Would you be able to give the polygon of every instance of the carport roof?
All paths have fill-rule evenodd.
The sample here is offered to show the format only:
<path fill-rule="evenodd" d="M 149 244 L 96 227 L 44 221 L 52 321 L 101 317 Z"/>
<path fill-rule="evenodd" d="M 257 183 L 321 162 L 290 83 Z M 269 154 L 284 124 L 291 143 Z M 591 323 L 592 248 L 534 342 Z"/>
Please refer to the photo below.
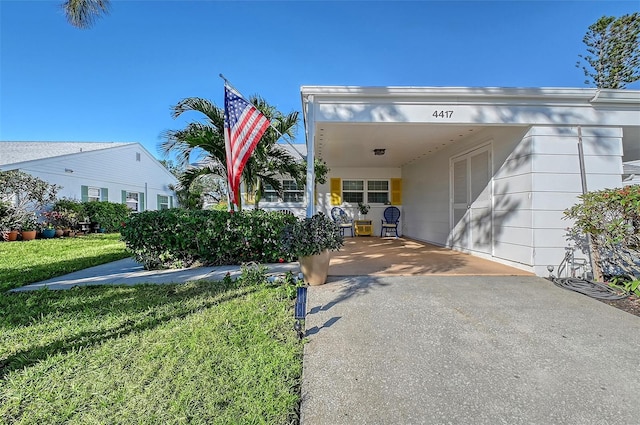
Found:
<path fill-rule="evenodd" d="M 301 92 L 307 137 L 314 134 L 314 153 L 333 167 L 400 167 L 414 160 L 434 153 L 489 126 L 521 126 L 558 124 L 563 125 L 590 124 L 593 116 L 601 120 L 598 124 L 616 125 L 602 121 L 603 114 L 593 113 L 595 108 L 608 108 L 612 105 L 629 113 L 637 111 L 640 104 L 640 91 L 581 88 L 413 87 L 306 86 L 302 86 Z M 373 155 L 373 149 L 386 149 L 383 156 Z"/>

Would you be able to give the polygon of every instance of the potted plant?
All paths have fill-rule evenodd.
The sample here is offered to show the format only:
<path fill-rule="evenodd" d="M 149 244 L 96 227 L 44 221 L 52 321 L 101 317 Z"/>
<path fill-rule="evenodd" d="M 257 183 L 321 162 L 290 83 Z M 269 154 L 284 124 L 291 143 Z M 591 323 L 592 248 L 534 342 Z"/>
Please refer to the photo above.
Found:
<path fill-rule="evenodd" d="M 299 219 L 284 229 L 282 240 L 284 249 L 298 259 L 305 282 L 311 285 L 320 285 L 325 283 L 327 278 L 330 258 L 330 251 L 337 250 L 343 246 L 344 240 L 339 228 L 331 219 L 322 213 L 318 213 L 310 218 Z"/>
<path fill-rule="evenodd" d="M 21 228 L 22 240 L 24 241 L 28 240 L 32 240 L 36 238 L 37 232 L 39 225 L 38 221 L 34 213 L 29 213 L 25 215 L 21 224 Z"/>
<path fill-rule="evenodd" d="M 56 230 L 51 222 L 45 224 L 42 230 L 42 236 L 47 239 L 52 238 L 56 235 Z"/>
<path fill-rule="evenodd" d="M 0 239 L 8 241 L 13 241 L 17 240 L 19 224 L 20 224 L 20 219 L 17 212 L 15 208 L 8 203 L 4 202 L 0 202 Z"/>
<path fill-rule="evenodd" d="M 362 203 L 364 202 L 358 202 L 358 209 L 361 216 L 361 218 L 362 218 L 366 219 L 366 215 L 367 215 L 370 209 L 370 206 L 367 204 Z"/>

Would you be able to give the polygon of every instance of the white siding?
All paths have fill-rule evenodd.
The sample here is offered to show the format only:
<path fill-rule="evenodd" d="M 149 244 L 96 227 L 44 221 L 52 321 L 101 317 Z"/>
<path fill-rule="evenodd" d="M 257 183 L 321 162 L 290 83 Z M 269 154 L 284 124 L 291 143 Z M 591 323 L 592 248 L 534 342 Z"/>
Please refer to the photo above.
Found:
<path fill-rule="evenodd" d="M 5 170 L 16 168 L 49 182 L 60 185 L 62 189 L 58 192 L 58 198 L 65 198 L 81 200 L 81 185 L 108 189 L 108 198 L 109 202 L 122 203 L 122 190 L 145 194 L 145 210 L 157 210 L 157 195 L 175 196 L 167 185 L 176 183 L 176 179 L 147 151 L 139 144 L 135 143 L 113 148 L 105 149 L 25 162 L 2 167 Z M 138 152 L 141 161 L 136 160 Z"/>

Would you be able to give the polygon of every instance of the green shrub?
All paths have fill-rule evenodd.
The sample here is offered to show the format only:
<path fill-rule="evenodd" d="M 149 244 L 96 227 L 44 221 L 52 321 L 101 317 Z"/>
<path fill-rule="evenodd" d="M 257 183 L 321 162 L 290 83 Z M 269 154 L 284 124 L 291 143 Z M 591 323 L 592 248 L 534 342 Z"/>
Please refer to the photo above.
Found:
<path fill-rule="evenodd" d="M 75 228 L 78 224 L 78 222 L 83 221 L 87 214 L 85 206 L 85 203 L 69 199 L 61 199 L 56 202 L 51 210 L 60 214 L 60 223 L 63 228 Z"/>
<path fill-rule="evenodd" d="M 129 208 L 125 204 L 121 204 L 104 201 L 95 201 L 91 202 L 84 202 L 83 204 L 86 215 L 89 216 L 91 222 L 97 223 L 109 233 L 120 231 L 121 225 L 129 216 L 131 212 Z"/>
<path fill-rule="evenodd" d="M 608 189 L 590 192 L 580 196 L 581 202 L 565 211 L 565 217 L 574 220 L 573 227 L 569 229 L 572 239 L 578 242 L 589 233 L 596 255 L 596 259 L 605 276 L 611 278 L 616 276 L 623 277 L 624 281 L 635 282 L 640 276 L 640 184 L 622 188 Z"/>
<path fill-rule="evenodd" d="M 268 212 L 260 210 L 250 210 L 232 213 L 212 210 L 187 210 L 175 208 L 161 211 L 147 211 L 132 215 L 124 221 L 121 233 L 129 251 L 147 268 L 184 267 L 197 263 L 204 265 L 229 265 L 250 262 L 267 263 L 292 260 L 291 255 L 284 250 L 280 241 L 284 228 L 296 221 L 296 217 L 276 212 Z"/>

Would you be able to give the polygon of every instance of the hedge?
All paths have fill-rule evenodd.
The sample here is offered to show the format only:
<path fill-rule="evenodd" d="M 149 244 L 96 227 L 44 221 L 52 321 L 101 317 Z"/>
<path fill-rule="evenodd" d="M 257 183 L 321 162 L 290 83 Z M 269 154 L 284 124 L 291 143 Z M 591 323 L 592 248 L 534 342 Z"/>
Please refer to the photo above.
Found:
<path fill-rule="evenodd" d="M 122 223 L 121 234 L 130 253 L 148 269 L 186 267 L 196 264 L 205 266 L 236 265 L 249 262 L 269 263 L 294 260 L 289 253 L 285 252 L 280 241 L 285 226 L 296 221 L 296 217 L 282 213 L 253 210 L 231 213 L 225 211 L 203 210 L 188 210 L 175 208 L 161 211 L 149 211 L 133 214 Z"/>

